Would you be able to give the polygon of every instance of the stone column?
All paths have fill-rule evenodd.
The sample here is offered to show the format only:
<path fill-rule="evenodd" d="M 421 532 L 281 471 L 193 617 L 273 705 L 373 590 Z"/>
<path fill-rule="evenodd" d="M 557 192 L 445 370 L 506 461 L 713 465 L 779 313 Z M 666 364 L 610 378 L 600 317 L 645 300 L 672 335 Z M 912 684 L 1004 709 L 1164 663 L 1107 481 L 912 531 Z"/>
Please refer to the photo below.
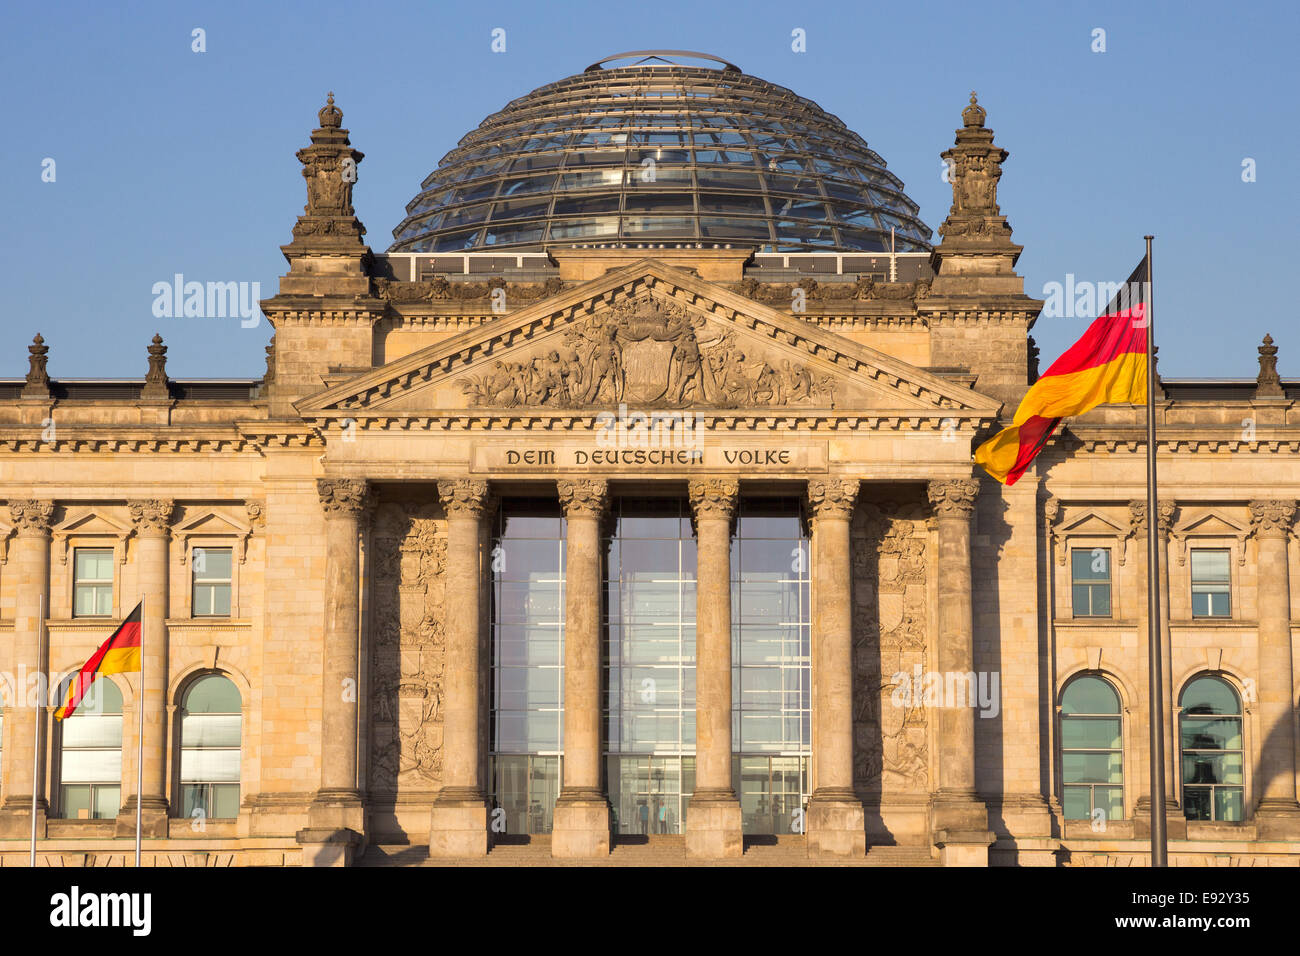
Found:
<path fill-rule="evenodd" d="M 948 700 L 938 709 L 939 737 L 939 789 L 934 795 L 932 807 L 933 838 L 946 865 L 987 865 L 988 848 L 994 838 L 989 829 L 986 809 L 976 790 L 975 759 L 975 722 L 978 680 L 975 670 L 971 572 L 971 525 L 979 489 L 978 480 L 964 478 L 931 481 L 927 489 L 938 532 L 938 605 L 937 672 L 943 676 L 944 686 L 964 689 L 966 701 Z"/>
<path fill-rule="evenodd" d="M 1258 548 L 1258 692 L 1261 740 L 1257 791 L 1261 797 L 1255 814 L 1261 840 L 1294 840 L 1300 837 L 1300 806 L 1297 802 L 1294 719 L 1295 721 L 1288 554 L 1289 538 L 1296 511 L 1295 500 L 1260 500 L 1250 502 L 1251 521 Z"/>
<path fill-rule="evenodd" d="M 696 686 L 696 782 L 686 819 L 686 847 L 689 858 L 740 858 L 743 854 L 742 811 L 732 783 L 732 698 L 731 529 L 738 498 L 737 480 L 715 478 L 691 480 L 689 490 L 697 537 Z"/>
<path fill-rule="evenodd" d="M 4 716 L 4 736 L 5 798 L 0 813 L 0 838 L 28 839 L 31 831 L 32 795 L 37 794 L 37 835 L 43 837 L 48 806 L 45 790 L 45 754 L 49 753 L 48 637 L 43 637 L 43 617 L 49 618 L 50 531 L 55 504 L 51 501 L 23 499 L 9 502 L 12 525 L 16 535 L 8 560 L 8 569 L 14 578 L 15 607 L 11 663 L 14 685 Z M 34 779 L 33 770 L 38 724 L 40 728 L 42 759 Z"/>
<path fill-rule="evenodd" d="M 431 809 L 429 856 L 438 858 L 484 856 L 489 849 L 488 809 L 480 775 L 479 732 L 480 710 L 479 689 L 482 568 L 481 524 L 490 507 L 488 482 L 471 478 L 438 481 L 438 491 L 447 516 L 446 613 L 446 654 L 444 670 L 443 783 Z"/>
<path fill-rule="evenodd" d="M 327 478 L 316 481 L 324 514 L 326 559 L 320 760 L 322 781 L 309 811 L 309 831 L 299 834 L 299 842 L 315 848 L 307 851 L 313 865 L 348 863 L 354 853 L 364 848 L 365 818 L 358 776 L 358 717 L 360 638 L 359 601 L 360 575 L 360 536 L 373 499 L 368 482 L 362 479 Z"/>
<path fill-rule="evenodd" d="M 142 659 L 142 691 L 135 704 L 144 708 L 143 761 L 142 793 L 129 795 L 118 814 L 116 829 L 119 836 L 135 834 L 136 800 L 140 800 L 142 833 L 145 837 L 164 838 L 168 836 L 167 733 L 167 692 L 169 672 L 169 638 L 166 623 L 169 612 L 169 551 L 171 519 L 175 509 L 175 502 L 169 498 L 128 501 L 128 511 L 137 537 L 136 554 L 140 597 L 144 601 L 141 629 Z M 120 602 L 124 611 L 134 606 L 135 597 L 125 594 Z M 138 726 L 138 713 L 132 719 L 134 731 Z M 128 789 L 133 791 L 135 782 L 128 780 Z"/>
<path fill-rule="evenodd" d="M 1175 775 L 1180 736 L 1175 721 L 1173 704 L 1175 693 L 1173 685 L 1172 642 L 1170 625 L 1169 542 L 1177 506 L 1173 500 L 1157 500 L 1157 549 L 1159 564 L 1157 591 L 1160 607 L 1160 631 L 1162 682 L 1162 717 L 1165 734 L 1164 771 L 1167 816 L 1182 824 L 1185 819 L 1177 797 L 1179 791 Z M 1175 828 L 1167 827 L 1167 831 L 1177 830 L 1183 832 L 1180 826 Z M 1141 600 L 1147 600 L 1144 593 Z"/>
<path fill-rule="evenodd" d="M 608 489 L 606 480 L 560 480 L 556 484 L 567 522 L 564 647 L 563 787 L 554 810 L 552 856 L 566 858 L 599 858 L 610 854 L 610 805 L 601 786 L 601 524 L 608 506 Z"/>
<path fill-rule="evenodd" d="M 815 789 L 809 799 L 806 823 L 809 856 L 860 856 L 865 854 L 865 813 L 853 785 L 853 695 L 850 521 L 859 490 L 859 480 L 818 479 L 808 482 L 808 496 L 812 517 L 812 565 L 813 583 L 812 658 Z"/>

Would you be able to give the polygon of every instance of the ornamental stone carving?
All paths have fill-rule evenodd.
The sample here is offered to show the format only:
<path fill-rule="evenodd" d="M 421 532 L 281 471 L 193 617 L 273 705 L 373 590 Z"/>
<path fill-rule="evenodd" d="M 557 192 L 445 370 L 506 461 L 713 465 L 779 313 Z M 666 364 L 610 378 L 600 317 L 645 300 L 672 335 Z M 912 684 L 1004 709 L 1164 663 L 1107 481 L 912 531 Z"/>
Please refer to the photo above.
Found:
<path fill-rule="evenodd" d="M 129 501 L 127 506 L 130 519 L 137 533 L 141 535 L 164 535 L 169 533 L 173 514 L 175 510 L 175 502 L 171 499 L 148 499 Z"/>
<path fill-rule="evenodd" d="M 605 512 L 609 503 L 608 482 L 602 479 L 558 479 L 557 483 L 558 495 L 567 518 L 583 517 L 600 518 Z"/>
<path fill-rule="evenodd" d="M 1274 499 L 1250 501 L 1249 507 L 1252 532 L 1258 535 L 1283 536 L 1289 534 L 1294 522 L 1296 510 L 1296 501 L 1288 499 L 1284 500 Z"/>
<path fill-rule="evenodd" d="M 1129 502 L 1129 538 L 1145 534 L 1147 529 L 1147 502 L 1134 500 Z"/>
<path fill-rule="evenodd" d="M 442 532 L 446 524 L 433 516 L 432 507 L 406 502 L 388 502 L 377 506 L 374 529 L 374 627 L 371 657 L 371 757 L 369 775 L 373 791 L 392 797 L 405 792 L 428 792 L 440 785 L 443 769 L 443 709 L 446 540 Z"/>
<path fill-rule="evenodd" d="M 859 491 L 860 484 L 859 480 L 827 479 L 813 479 L 808 482 L 808 500 L 814 520 L 825 518 L 848 520 L 852 515 Z"/>
<path fill-rule="evenodd" d="M 927 488 L 928 497 L 935 516 L 940 519 L 954 518 L 968 520 L 973 515 L 979 490 L 979 482 L 972 478 L 961 478 L 930 481 Z"/>
<path fill-rule="evenodd" d="M 437 481 L 439 496 L 448 517 L 480 518 L 487 509 L 490 501 L 490 493 L 488 481 L 475 479 L 450 479 Z"/>
<path fill-rule="evenodd" d="M 739 487 L 737 480 L 721 478 L 692 479 L 689 484 L 689 497 L 695 519 L 720 519 L 729 520 L 733 517 L 737 504 Z"/>
<path fill-rule="evenodd" d="M 44 344 L 44 338 L 38 333 L 34 336 L 33 343 L 28 347 L 29 353 L 29 368 L 21 394 L 21 398 L 50 398 L 50 382 L 47 369 L 49 347 Z"/>
<path fill-rule="evenodd" d="M 1255 398 L 1284 398 L 1285 394 L 1277 368 L 1277 355 L 1279 350 L 1270 334 L 1266 333 L 1261 346 L 1258 347 L 1258 358 L 1260 369 L 1257 376 Z"/>
<path fill-rule="evenodd" d="M 372 504 L 369 483 L 363 479 L 337 478 L 323 478 L 317 480 L 317 487 L 323 509 L 327 517 L 359 517 L 370 508 Z"/>
<path fill-rule="evenodd" d="M 1164 538 L 1168 537 L 1172 529 L 1177 508 L 1176 501 L 1162 499 L 1157 501 L 1157 529 L 1158 535 Z"/>
<path fill-rule="evenodd" d="M 54 501 L 31 499 L 18 499 L 9 501 L 10 522 L 18 535 L 39 535 L 48 536 L 51 530 L 54 507 Z"/>
<path fill-rule="evenodd" d="M 830 376 L 813 374 L 806 365 L 787 359 L 769 360 L 743 352 L 732 331 L 720 329 L 674 303 L 660 303 L 648 296 L 618 304 L 607 313 L 579 322 L 565 331 L 562 344 L 523 362 L 496 361 L 488 372 L 462 380 L 461 386 L 471 406 L 501 407 L 536 406 L 564 408 L 633 404 L 649 408 L 696 406 L 740 408 L 759 406 L 835 407 L 835 382 Z"/>
<path fill-rule="evenodd" d="M 929 280 L 894 282 L 878 281 L 869 276 L 860 276 L 853 282 L 821 282 L 812 278 L 806 278 L 794 283 L 765 283 L 749 277 L 731 286 L 732 290 L 754 301 L 789 308 L 800 293 L 806 301 L 844 302 L 877 300 L 894 301 L 924 300 L 928 297 L 931 285 Z"/>

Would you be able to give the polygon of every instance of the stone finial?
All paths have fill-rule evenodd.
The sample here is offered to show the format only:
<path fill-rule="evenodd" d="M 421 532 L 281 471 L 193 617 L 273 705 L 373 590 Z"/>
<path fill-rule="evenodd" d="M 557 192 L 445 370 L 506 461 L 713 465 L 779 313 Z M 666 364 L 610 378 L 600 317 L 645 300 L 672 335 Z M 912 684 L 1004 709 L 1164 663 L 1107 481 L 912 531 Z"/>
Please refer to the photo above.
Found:
<path fill-rule="evenodd" d="M 302 171 L 307 187 L 307 204 L 293 231 L 295 246 L 360 247 L 365 230 L 356 217 L 352 202 L 352 188 L 357 179 L 357 168 L 364 154 L 351 148 L 347 130 L 341 127 L 342 111 L 336 107 L 331 92 L 326 104 L 318 113 L 320 125 L 311 135 L 311 144 L 295 153 L 303 167 Z"/>
<path fill-rule="evenodd" d="M 34 336 L 32 345 L 28 346 L 29 352 L 29 369 L 21 394 L 21 398 L 49 398 L 51 394 L 47 366 L 49 348 L 44 343 L 43 337 L 39 333 Z"/>
<path fill-rule="evenodd" d="M 1277 359 L 1278 347 L 1274 343 L 1271 335 L 1266 333 L 1262 345 L 1258 347 L 1258 359 L 1260 367 L 1255 394 L 1255 398 L 1281 398 L 1285 396 L 1280 377 L 1277 371 Z"/>
<path fill-rule="evenodd" d="M 145 384 L 141 394 L 142 399 L 164 400 L 170 398 L 170 392 L 166 370 L 166 359 L 167 349 L 160 334 L 156 333 L 147 349 L 148 355 L 148 369 L 145 379 Z"/>
<path fill-rule="evenodd" d="M 1151 368 L 1153 379 L 1153 390 L 1154 398 L 1158 401 L 1167 399 L 1168 396 L 1164 388 L 1158 367 L 1158 358 L 1159 346 L 1153 346 L 1151 354 Z"/>
<path fill-rule="evenodd" d="M 327 97 L 327 104 L 317 113 L 321 129 L 337 129 L 341 128 L 342 111 L 335 106 L 333 94 L 331 90 Z"/>
<path fill-rule="evenodd" d="M 961 243 L 972 241 L 981 246 L 1009 246 L 1011 230 L 1001 213 L 997 200 L 997 189 L 1007 151 L 993 144 L 993 131 L 985 126 L 986 110 L 977 103 L 976 95 L 972 92 L 970 105 L 962 112 L 963 127 L 956 131 L 954 146 L 940 154 L 948 169 L 948 178 L 953 188 L 953 199 L 949 215 L 938 231 L 946 240 L 954 239 Z"/>

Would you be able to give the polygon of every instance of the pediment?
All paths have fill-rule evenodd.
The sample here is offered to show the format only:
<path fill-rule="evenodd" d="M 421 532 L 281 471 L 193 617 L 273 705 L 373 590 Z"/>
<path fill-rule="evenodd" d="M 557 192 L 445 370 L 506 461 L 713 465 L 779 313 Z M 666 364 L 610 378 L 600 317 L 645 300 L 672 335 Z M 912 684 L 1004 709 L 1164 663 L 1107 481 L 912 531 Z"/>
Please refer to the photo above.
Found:
<path fill-rule="evenodd" d="M 52 536 L 73 535 L 109 535 L 117 537 L 124 537 L 130 534 L 132 530 L 131 526 L 113 519 L 93 509 L 84 509 L 71 514 L 62 522 L 52 528 Z"/>
<path fill-rule="evenodd" d="M 220 512 L 213 510 L 205 510 L 192 517 L 188 517 L 173 528 L 173 534 L 207 534 L 212 535 L 247 534 L 250 530 L 247 524 L 239 522 Z"/>
<path fill-rule="evenodd" d="M 1171 532 L 1175 536 L 1204 536 L 1241 537 L 1248 533 L 1248 528 L 1215 511 L 1208 511 L 1189 516 L 1185 521 L 1179 523 Z"/>
<path fill-rule="evenodd" d="M 993 418 L 1001 407 L 999 401 L 738 295 L 680 269 L 648 258 L 499 319 L 435 344 L 300 401 L 296 406 L 305 417 L 385 416 L 398 417 L 481 411 L 513 415 L 546 414 L 627 407 L 644 409 L 815 410 L 838 414 L 887 413 L 925 417 Z"/>
<path fill-rule="evenodd" d="M 1094 536 L 1098 537 L 1127 536 L 1129 530 L 1098 511 L 1088 510 L 1063 523 L 1057 532 L 1058 537 L 1077 537 Z"/>

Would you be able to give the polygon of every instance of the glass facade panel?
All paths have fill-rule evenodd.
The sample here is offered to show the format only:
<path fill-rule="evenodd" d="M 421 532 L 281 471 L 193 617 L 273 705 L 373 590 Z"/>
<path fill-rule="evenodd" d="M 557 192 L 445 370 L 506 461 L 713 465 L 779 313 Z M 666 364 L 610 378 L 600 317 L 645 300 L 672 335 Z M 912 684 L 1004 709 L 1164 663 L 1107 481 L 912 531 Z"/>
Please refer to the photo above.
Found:
<path fill-rule="evenodd" d="M 1230 571 L 1230 552 L 1226 549 L 1191 549 L 1191 573 L 1192 607 L 1194 617 L 1231 617 Z"/>
<path fill-rule="evenodd" d="M 1181 708 L 1180 744 L 1182 753 L 1182 778 L 1185 814 L 1188 819 L 1203 820 L 1242 821 L 1243 817 L 1244 787 L 1241 704 L 1235 690 L 1225 681 L 1217 677 L 1207 676 L 1193 680 L 1185 689 L 1180 700 Z"/>
<path fill-rule="evenodd" d="M 680 833 L 694 787 L 696 550 L 687 503 L 681 499 L 649 500 L 618 499 L 613 504 L 614 532 L 606 553 L 606 734 L 609 789 L 617 834 Z"/>
<path fill-rule="evenodd" d="M 497 515 L 492 548 L 493 574 L 490 795 L 494 807 L 503 810 L 506 834 L 551 833 L 554 809 L 561 785 L 563 713 L 563 653 L 566 523 L 557 500 L 505 499 Z"/>
<path fill-rule="evenodd" d="M 1093 819 L 1099 809 L 1105 821 L 1123 818 L 1123 788 L 1122 732 L 1119 697 L 1110 683 L 1100 677 L 1085 675 L 1072 680 L 1061 696 L 1061 745 L 1063 794 L 1063 806 L 1066 819 Z"/>

